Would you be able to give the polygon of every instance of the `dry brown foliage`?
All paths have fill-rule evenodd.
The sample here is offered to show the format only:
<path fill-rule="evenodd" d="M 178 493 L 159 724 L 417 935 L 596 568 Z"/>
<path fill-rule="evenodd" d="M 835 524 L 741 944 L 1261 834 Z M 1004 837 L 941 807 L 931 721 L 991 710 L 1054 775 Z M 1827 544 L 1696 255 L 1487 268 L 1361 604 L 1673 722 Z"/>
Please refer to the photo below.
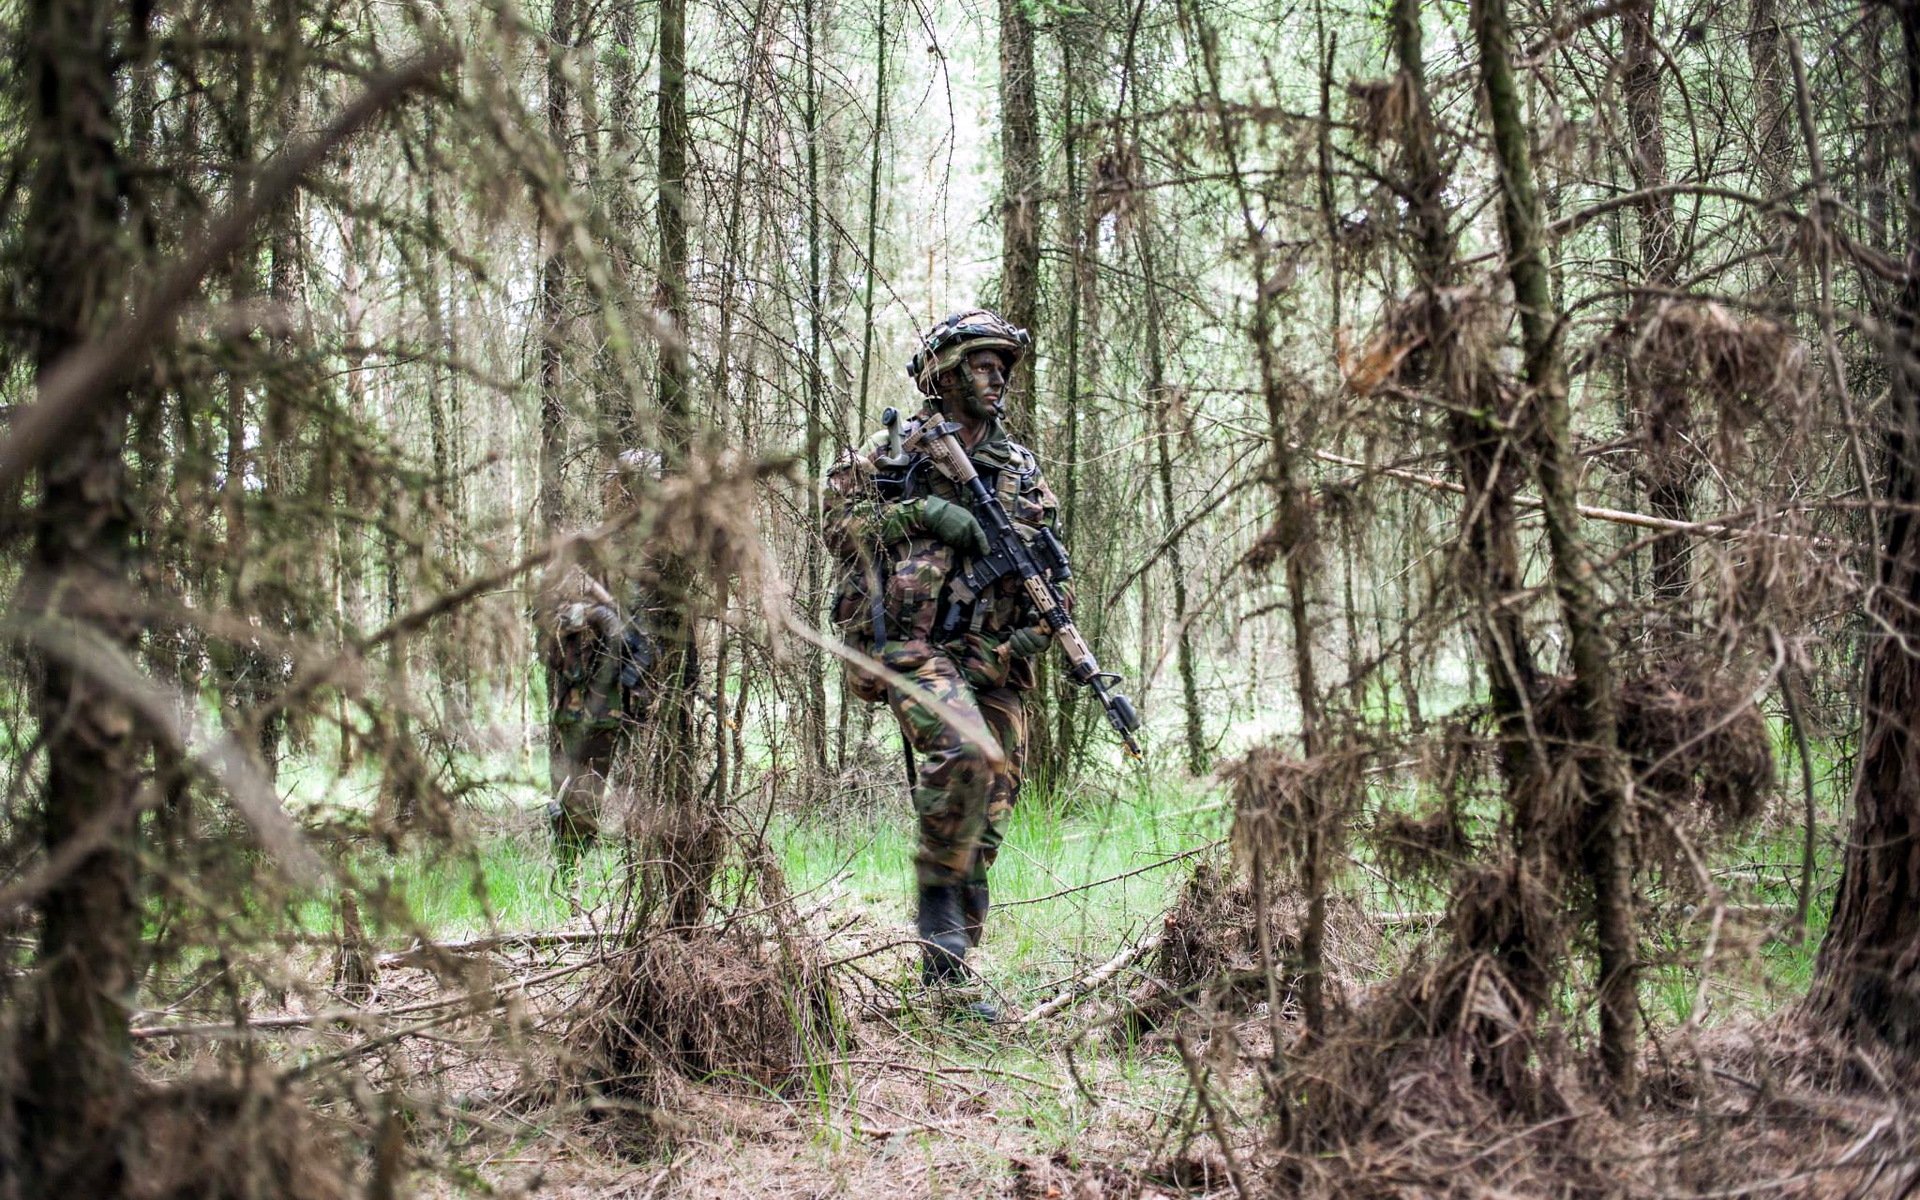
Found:
<path fill-rule="evenodd" d="M 1413 114 L 1415 95 L 1411 81 L 1402 73 L 1390 77 L 1350 81 L 1345 87 L 1353 105 L 1355 121 L 1363 137 L 1370 143 L 1377 146 L 1400 134 Z"/>
<path fill-rule="evenodd" d="M 1492 302 L 1487 289 L 1473 284 L 1417 292 L 1386 306 L 1374 327 L 1362 339 L 1346 327 L 1335 332 L 1335 360 L 1343 383 L 1354 397 L 1363 398 L 1409 386 L 1417 377 L 1431 397 L 1444 404 L 1471 403 L 1499 374 L 1499 306 Z M 1391 102 L 1398 92 L 1390 88 L 1381 94 Z"/>
<path fill-rule="evenodd" d="M 1197 865 L 1164 918 L 1162 942 L 1152 961 L 1150 983 L 1136 990 L 1128 1025 L 1135 1035 L 1160 1026 L 1182 1010 L 1242 1009 L 1265 992 L 1254 923 L 1256 910 L 1250 888 L 1213 864 L 1204 861 Z M 1277 949 L 1295 944 L 1293 923 L 1271 909 L 1267 915 L 1272 943 Z"/>
<path fill-rule="evenodd" d="M 807 1077 L 810 1063 L 831 1058 L 843 1034 L 844 1004 L 816 940 L 797 929 L 782 901 L 762 913 L 736 916 L 715 925 L 663 929 L 656 917 L 631 926 L 632 952 L 616 959 L 590 988 L 579 1018 L 565 1040 L 584 1054 L 573 1082 L 599 1100 L 636 1105 L 649 1121 L 636 1131 L 645 1142 L 674 1123 L 660 1114 L 686 1081 L 727 1089 L 783 1093 Z"/>
<path fill-rule="evenodd" d="M 1142 981 L 1131 990 L 1114 1033 L 1136 1039 L 1191 1018 L 1208 1037 L 1220 1031 L 1223 1023 L 1244 1015 L 1268 997 L 1257 923 L 1260 918 L 1252 889 L 1239 872 L 1204 860 L 1197 864 L 1164 917 L 1159 945 L 1144 968 Z M 1328 964 L 1324 977 L 1330 999 L 1339 1004 L 1364 985 L 1344 965 L 1373 963 L 1379 954 L 1379 924 L 1358 906 L 1339 898 L 1331 907 L 1327 937 Z M 1265 913 L 1269 948 L 1282 981 L 1278 993 L 1283 1004 L 1292 1004 L 1299 981 L 1297 964 L 1304 907 L 1299 896 L 1286 892 L 1269 901 Z"/>
<path fill-rule="evenodd" d="M 358 904 L 352 892 L 344 892 L 340 899 L 340 935 L 334 951 L 332 965 L 332 990 L 345 1004 L 364 1005 L 371 996 L 378 976 L 377 955 L 364 930 Z"/>
<path fill-rule="evenodd" d="M 1737 317 L 1717 303 L 1694 300 L 1667 300 L 1660 303 L 1638 329 L 1625 351 L 1628 361 L 1648 379 L 1669 380 L 1708 395 L 1722 403 L 1722 415 L 1734 429 L 1745 428 L 1761 413 L 1795 410 L 1807 397 L 1807 344 L 1774 321 L 1760 317 Z"/>
<path fill-rule="evenodd" d="M 1374 820 L 1368 841 L 1377 859 L 1392 879 L 1403 882 L 1421 880 L 1437 883 L 1449 877 L 1464 865 L 1473 848 L 1457 803 L 1453 799 L 1419 813 L 1384 811 Z"/>
<path fill-rule="evenodd" d="M 1350 332 L 1344 329 L 1336 332 L 1335 346 L 1336 360 L 1347 388 L 1356 397 L 1369 397 L 1393 379 L 1408 356 L 1425 343 L 1424 335 L 1400 323 L 1388 322 L 1375 331 L 1361 348 L 1354 348 Z"/>
<path fill-rule="evenodd" d="M 1752 697 L 1755 690 L 1705 670 L 1669 670 L 1624 681 L 1619 694 L 1621 744 L 1630 754 L 1643 799 L 1676 807 L 1700 805 L 1718 830 L 1736 829 L 1757 815 L 1776 779 L 1770 736 L 1764 719 Z"/>
<path fill-rule="evenodd" d="M 1138 146 L 1127 142 L 1119 142 L 1099 155 L 1094 164 L 1094 179 L 1088 195 L 1089 223 L 1096 224 L 1110 216 L 1116 218 L 1117 232 L 1123 238 L 1131 232 L 1134 223 L 1142 214 L 1146 201 L 1141 185 L 1144 174 Z"/>
<path fill-rule="evenodd" d="M 317 1114 L 306 1097 L 272 1084 L 218 1076 L 145 1089 L 130 1127 L 126 1200 L 340 1200 L 363 1193 L 352 1185 L 347 1133 Z"/>
<path fill-rule="evenodd" d="M 1758 815 L 1776 781 L 1771 738 L 1754 698 L 1755 690 L 1709 664 L 1678 662 L 1623 680 L 1617 694 L 1619 742 L 1631 758 L 1640 810 L 1652 816 L 1638 824 L 1646 858 L 1678 859 L 1687 851 L 1676 842 L 1692 833 L 1720 835 L 1739 829 Z M 1572 870 L 1586 820 L 1578 781 L 1570 775 L 1537 810 L 1542 814 L 1542 833 L 1557 862 Z M 1577 724 L 1568 683 L 1556 679 L 1535 706 L 1536 723 L 1544 739 L 1564 743 Z"/>
<path fill-rule="evenodd" d="M 1231 789 L 1235 814 L 1232 842 L 1237 859 L 1245 866 L 1257 853 L 1277 883 L 1297 876 L 1317 834 L 1323 838 L 1337 831 L 1357 796 L 1366 751 L 1354 746 L 1338 747 L 1304 762 L 1274 745 L 1262 745 L 1222 769 L 1221 776 Z M 1337 853 L 1337 847 L 1328 842 L 1323 854 Z"/>
<path fill-rule="evenodd" d="M 672 557 L 693 565 L 704 579 L 734 578 L 739 595 L 757 598 L 768 613 L 787 603 L 779 571 L 771 564 L 761 528 L 755 519 L 760 491 L 769 481 L 789 474 L 793 464 L 787 459 L 750 460 L 733 451 L 718 450 L 692 455 L 681 470 L 667 477 L 652 494 L 640 500 L 648 564 L 638 564 L 641 573 Z"/>
<path fill-rule="evenodd" d="M 1293 1144 L 1279 1150 L 1270 1173 L 1273 1194 L 1385 1198 L 1519 1196 L 1593 1197 L 1631 1194 L 1635 1164 L 1615 1124 L 1600 1105 L 1585 1103 L 1539 1118 L 1519 1115 L 1476 1083 L 1471 1037 L 1436 1037 L 1405 1040 L 1386 1046 L 1352 1033 L 1331 1040 L 1292 1068 L 1288 1080 L 1303 1096 Z M 1483 989 L 1476 993 L 1497 1008 L 1502 1002 L 1496 991 Z"/>
<path fill-rule="evenodd" d="M 1821 1027 L 1795 1008 L 1772 1017 L 1741 1022 L 1697 1036 L 1681 1053 L 1663 1058 L 1650 1069 L 1647 1081 L 1654 1114 L 1674 1119 L 1648 1122 L 1643 1131 L 1656 1142 L 1673 1189 L 1705 1194 L 1735 1190 L 1800 1197 L 1904 1197 L 1920 1186 L 1919 1121 L 1914 1115 L 1915 1081 L 1883 1053 Z"/>

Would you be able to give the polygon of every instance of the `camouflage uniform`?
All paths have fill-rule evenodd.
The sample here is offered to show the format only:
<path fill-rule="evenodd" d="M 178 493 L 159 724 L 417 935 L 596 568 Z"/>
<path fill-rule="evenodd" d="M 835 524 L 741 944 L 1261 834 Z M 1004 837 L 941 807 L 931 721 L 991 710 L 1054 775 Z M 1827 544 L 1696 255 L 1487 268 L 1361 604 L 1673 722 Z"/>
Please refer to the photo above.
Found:
<path fill-rule="evenodd" d="M 626 618 L 606 602 L 572 601 L 554 606 L 543 625 L 543 654 L 550 684 L 549 795 L 548 813 L 561 863 L 570 865 L 599 838 L 601 809 L 612 765 L 650 709 L 653 691 L 649 674 L 656 652 L 638 617 Z"/>
<path fill-rule="evenodd" d="M 1030 604 L 1017 579 L 1001 578 L 980 598 L 962 594 L 964 586 L 952 571 L 959 551 L 917 529 L 915 505 L 928 495 L 963 504 L 962 493 L 921 455 L 901 469 L 880 465 L 890 441 L 884 430 L 862 447 L 844 454 L 828 475 L 829 534 L 843 568 L 833 613 L 844 639 L 919 684 L 951 708 L 980 719 L 1001 745 L 1007 762 L 998 769 L 917 696 L 893 688 L 868 673 L 852 672 L 851 689 L 865 700 L 888 702 L 920 764 L 913 798 L 920 828 L 916 872 L 921 887 L 984 884 L 1021 784 L 1026 737 L 1023 694 L 1034 686 L 1033 662 L 1011 644 L 1015 631 L 1035 626 Z M 1033 453 L 1011 440 L 996 419 L 969 456 L 1022 532 L 1056 523 L 1058 501 L 1041 476 Z"/>
<path fill-rule="evenodd" d="M 643 589 L 633 588 L 622 606 L 605 582 L 633 578 L 632 565 L 604 547 L 582 549 L 553 563 L 541 583 L 536 604 L 536 625 L 549 688 L 549 817 L 562 865 L 570 865 L 599 838 L 602 802 L 613 765 L 651 709 L 657 688 L 653 670 L 659 654 L 645 617 L 649 609 Z M 601 477 L 601 507 L 608 518 L 631 511 L 638 502 L 637 487 L 661 474 L 662 456 L 648 448 L 622 450 Z"/>

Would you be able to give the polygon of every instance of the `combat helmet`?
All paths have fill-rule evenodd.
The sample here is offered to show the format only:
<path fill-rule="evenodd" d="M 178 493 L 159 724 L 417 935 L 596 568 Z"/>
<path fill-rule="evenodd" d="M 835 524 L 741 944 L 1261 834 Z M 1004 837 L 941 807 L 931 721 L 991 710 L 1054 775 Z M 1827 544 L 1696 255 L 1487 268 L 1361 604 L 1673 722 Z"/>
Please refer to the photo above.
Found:
<path fill-rule="evenodd" d="M 601 474 L 602 504 L 609 513 L 633 505 L 650 480 L 657 483 L 664 473 L 664 459 L 659 451 L 649 448 L 628 448 L 620 451 L 613 461 Z"/>
<path fill-rule="evenodd" d="M 935 380 L 940 373 L 958 365 L 969 351 L 980 349 L 995 349 L 1006 355 L 1009 375 L 1031 348 L 1031 338 L 1027 330 L 1015 326 L 990 310 L 974 309 L 949 315 L 929 329 L 922 339 L 921 347 L 908 362 L 907 372 L 924 395 L 934 395 L 936 388 Z"/>

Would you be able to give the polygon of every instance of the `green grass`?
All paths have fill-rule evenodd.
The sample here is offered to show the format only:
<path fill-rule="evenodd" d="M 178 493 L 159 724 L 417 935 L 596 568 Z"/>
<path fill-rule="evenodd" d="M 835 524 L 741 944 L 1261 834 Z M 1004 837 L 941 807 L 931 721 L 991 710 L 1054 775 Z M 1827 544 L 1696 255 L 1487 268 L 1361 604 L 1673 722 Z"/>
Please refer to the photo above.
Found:
<path fill-rule="evenodd" d="M 1165 861 L 1215 841 L 1226 832 L 1228 816 L 1219 794 L 1200 785 L 1131 784 L 1114 794 L 1081 793 L 1070 804 L 1058 797 L 1030 796 L 1014 811 L 993 879 L 995 906 L 978 964 L 992 987 L 1023 1006 L 1044 1001 L 1069 977 L 1136 938 L 1163 912 L 1191 868 L 1191 860 Z M 373 849 L 355 850 L 344 865 L 366 894 L 391 896 L 390 912 L 406 914 L 377 926 L 367 905 L 369 932 L 385 945 L 400 945 L 421 928 L 449 941 L 495 930 L 533 930 L 580 923 L 574 899 L 554 884 L 553 860 L 539 824 L 523 811 L 494 813 L 475 822 L 489 828 L 460 853 L 413 851 L 394 857 Z M 867 945 L 908 932 L 912 914 L 914 823 L 905 795 L 879 811 L 815 815 L 776 814 L 767 825 L 768 839 L 803 910 L 826 902 L 830 925 L 859 912 Z M 962 1071 L 941 1078 L 978 1086 L 999 1118 L 1064 1146 L 1103 1118 L 1075 1089 L 1057 1047 L 1057 1029 L 976 1030 L 913 1006 L 900 1023 L 931 1069 Z M 1106 1095 L 1123 1094 L 1154 1105 L 1169 1105 L 1184 1086 L 1183 1069 L 1171 1058 L 1089 1046 L 1080 1057 L 1080 1071 Z M 576 894 L 588 906 L 615 898 L 625 867 L 620 849 L 609 845 L 585 858 Z M 824 1067 L 794 1101 L 824 1116 L 845 1101 L 833 1070 Z M 333 896 L 307 900 L 300 919 L 311 928 L 329 928 L 338 919 Z M 916 992 L 916 958 L 901 949 L 893 967 L 903 998 Z"/>
<path fill-rule="evenodd" d="M 992 878 L 994 910 L 977 964 L 995 988 L 1021 1004 L 1037 1003 L 1086 965 L 1105 959 L 1162 915 L 1193 864 L 1173 858 L 1222 839 L 1231 820 L 1225 800 L 1215 786 L 1135 777 L 1065 795 L 1029 794 L 1013 812 Z M 368 930 L 389 945 L 424 929 L 448 940 L 499 930 L 534 930 L 581 924 L 583 909 L 604 909 L 617 899 L 627 869 L 621 847 L 605 846 L 588 856 L 572 889 L 558 886 L 534 791 L 522 781 L 493 790 L 471 814 L 481 831 L 461 851 L 420 850 L 393 858 L 373 850 L 355 851 L 345 865 L 362 890 L 393 898 L 383 922 L 368 908 Z M 1711 918 L 1672 915 L 1649 944 L 1643 1001 L 1658 1023 L 1687 1022 L 1699 997 L 1708 999 L 1707 1021 L 1771 1010 L 1805 993 L 1826 919 L 1824 903 L 1838 874 L 1834 754 L 1815 746 L 1822 830 L 1814 906 L 1806 939 L 1724 936 L 1716 949 L 1713 978 L 1703 993 L 1697 972 Z M 800 815 L 783 809 L 764 821 L 768 840 L 804 910 L 827 905 L 829 925 L 857 915 L 864 935 L 894 929 L 908 935 L 913 905 L 914 820 L 903 789 L 895 804 Z M 1798 895 L 1801 830 L 1776 823 L 1704 852 L 1729 905 L 1791 909 Z M 1375 908 L 1444 908 L 1443 886 L 1387 886 L 1358 827 L 1352 849 L 1360 863 L 1337 884 Z M 1427 799 L 1424 786 L 1405 778 L 1382 778 L 1367 808 L 1395 808 Z M 1382 938 L 1380 971 L 1391 971 L 1423 929 L 1411 928 Z M 308 929 L 329 929 L 338 918 L 331 895 L 304 903 L 299 922 Z M 1797 794 L 1798 776 L 1783 744 L 1784 784 Z M 912 987 L 911 955 L 899 955 L 902 989 Z M 1661 887 L 1650 886 L 1649 903 L 1667 905 Z M 739 823 L 757 829 L 763 819 L 744 811 Z"/>
<path fill-rule="evenodd" d="M 577 903 L 592 905 L 615 895 L 620 858 L 612 849 L 596 853 L 583 862 L 579 881 L 571 891 L 557 881 L 551 852 L 544 839 L 515 832 L 478 838 L 464 850 L 414 850 L 394 857 L 372 849 L 354 852 L 341 866 L 362 894 L 387 900 L 368 912 L 369 933 L 397 944 L 421 929 L 447 941 L 504 930 L 517 931 L 549 929 L 574 923 Z M 329 888 L 302 904 L 298 916 L 302 927 L 329 929 L 336 927 L 337 888 Z"/>
<path fill-rule="evenodd" d="M 1176 857 L 1211 846 L 1229 831 L 1231 808 L 1218 786 L 1136 777 L 1063 795 L 1029 794 L 1012 814 L 992 880 L 995 906 L 977 964 L 991 991 L 1029 1008 L 1151 928 L 1177 895 L 1195 860 Z M 1087 1011 L 1061 1022 L 987 1030 L 944 1019 L 917 996 L 916 956 L 901 947 L 860 966 L 899 988 L 904 1004 L 887 1052 L 972 1095 L 1005 1127 L 1029 1131 L 1035 1145 L 1072 1147 L 1110 1127 L 1117 1110 L 1180 1119 L 1188 1089 L 1184 1068 L 1165 1048 L 1120 1045 L 1095 1034 L 1076 1049 L 1077 1072 L 1101 1099 L 1093 1103 L 1076 1087 L 1062 1048 Z M 448 941 L 492 932 L 579 927 L 591 908 L 606 925 L 628 871 L 624 850 L 612 844 L 587 855 L 573 888 L 558 887 L 535 789 L 493 791 L 465 813 L 472 834 L 459 849 L 420 848 L 393 857 L 371 847 L 350 850 L 341 865 L 365 895 L 388 897 L 387 905 L 362 903 L 368 930 L 384 946 L 397 947 L 422 930 Z M 816 929 L 855 922 L 846 939 L 863 950 L 911 933 L 915 831 L 910 803 L 901 787 L 893 801 L 869 809 L 735 814 L 740 828 L 762 828 L 802 911 L 827 910 Z M 1700 988 L 1699 964 L 1709 917 L 1679 918 L 1659 887 L 1649 886 L 1649 903 L 1665 906 L 1659 934 L 1649 940 L 1642 1004 L 1658 1027 L 1683 1027 L 1704 995 L 1706 1026 L 1766 1012 L 1803 996 L 1827 913 L 1816 903 L 1807 940 L 1722 940 L 1707 987 Z M 1779 822 L 1707 851 L 1708 863 L 1731 905 L 1792 905 L 1797 895 L 1801 830 Z M 887 1119 L 864 1111 L 857 1071 L 824 1060 L 785 1102 L 810 1113 L 820 1154 L 833 1155 L 850 1122 Z M 1352 848 L 1363 863 L 1344 873 L 1337 886 L 1373 909 L 1445 908 L 1444 886 L 1386 887 L 1359 819 Z M 1367 808 L 1395 808 L 1431 799 L 1410 773 L 1375 779 Z M 1823 795 L 1818 890 L 1826 895 L 1837 876 L 1834 797 Z M 1565 996 L 1576 1037 L 1590 1036 L 1592 982 L 1577 970 Z M 1381 974 L 1397 968 L 1424 928 L 1387 929 L 1374 967 Z M 338 920 L 337 899 L 322 894 L 301 903 L 298 922 L 311 932 L 329 931 Z"/>
<path fill-rule="evenodd" d="M 1219 797 L 1203 788 L 1155 782 L 1129 786 L 1117 794 L 1067 805 L 1059 796 L 1026 796 L 1012 814 L 991 880 L 994 907 L 981 960 L 1004 989 L 1027 989 L 1057 979 L 1088 958 L 1110 956 L 1125 937 L 1136 936 L 1164 910 L 1191 863 L 1173 862 L 1092 888 L 1073 890 L 1160 863 L 1223 836 L 1229 818 Z M 769 834 L 796 893 L 835 889 L 882 920 L 908 921 L 912 906 L 914 824 L 904 796 L 897 811 L 874 813 L 864 819 L 775 820 Z"/>
<path fill-rule="evenodd" d="M 1222 796 L 1201 785 L 1146 782 L 1069 806 L 1056 796 L 1028 796 L 1013 814 L 992 880 L 995 907 L 979 962 L 997 987 L 1027 1003 L 1089 962 L 1104 959 L 1163 913 L 1192 862 L 1167 860 L 1222 838 L 1230 820 Z M 587 857 L 571 890 L 556 883 L 552 853 L 535 821 L 521 820 L 518 827 L 478 836 L 464 852 L 416 851 L 394 858 L 375 851 L 357 852 L 346 866 L 364 891 L 393 896 L 398 916 L 378 932 L 396 943 L 422 928 L 450 940 L 498 930 L 537 930 L 579 923 L 581 907 L 605 906 L 617 896 L 625 868 L 621 849 L 606 845 Z M 837 914 L 860 911 L 872 925 L 907 927 L 912 914 L 914 824 L 904 795 L 895 809 L 809 817 L 781 813 L 767 823 L 768 839 L 804 908 L 827 902 Z M 1816 902 L 1806 940 L 1767 938 L 1753 952 L 1723 945 L 1719 951 L 1728 986 L 1716 995 L 1715 1014 L 1725 1014 L 1732 998 L 1740 1009 L 1768 1009 L 1805 991 L 1827 914 Z M 1798 887 L 1799 830 L 1776 828 L 1749 835 L 1712 856 L 1730 905 L 1792 907 Z M 1682 1023 L 1691 1014 L 1708 917 L 1702 912 L 1649 947 L 1656 964 L 1647 972 L 1646 1003 L 1663 1020 Z M 1344 880 L 1382 905 L 1444 904 L 1445 896 L 1419 889 L 1386 895 L 1377 876 L 1356 870 Z M 331 927 L 335 900 L 329 894 L 306 901 L 299 922 L 310 929 Z M 1826 896 L 1837 871 L 1831 839 L 1823 839 L 1816 887 Z M 1394 958 L 1405 951 L 1390 938 L 1382 953 Z"/>
<path fill-rule="evenodd" d="M 1144 783 L 1068 806 L 1057 796 L 1029 796 L 1014 810 L 992 879 L 995 908 L 982 961 L 994 967 L 1000 987 L 1021 990 L 1053 982 L 1090 958 L 1105 958 L 1162 912 L 1191 863 L 1163 861 L 1221 838 L 1229 821 L 1220 797 L 1202 787 Z M 533 930 L 578 923 L 580 906 L 595 908 L 616 899 L 626 867 L 619 846 L 602 846 L 583 860 L 578 883 L 569 889 L 556 882 L 553 855 L 537 822 L 510 812 L 497 812 L 480 824 L 493 826 L 460 850 L 422 849 L 391 856 L 374 849 L 355 850 L 342 866 L 364 893 L 389 896 L 391 919 L 375 934 L 399 942 L 419 928 L 449 940 L 499 930 Z M 778 812 L 768 824 L 768 838 L 804 908 L 830 898 L 834 908 L 863 909 L 876 922 L 905 924 L 911 919 L 915 823 L 904 795 L 896 809 L 809 817 Z M 298 923 L 311 930 L 332 927 L 337 900 L 331 890 L 301 904 Z M 1140 871 L 1094 888 L 1084 886 Z"/>
<path fill-rule="evenodd" d="M 1833 893 L 1841 867 L 1841 851 L 1830 824 L 1823 826 L 1827 834 L 1816 838 L 1812 896 L 1804 937 L 1790 936 L 1800 889 L 1803 831 L 1797 826 L 1760 827 L 1713 852 L 1708 863 L 1726 903 L 1749 924 L 1723 927 L 1706 996 L 1710 1010 L 1700 1017 L 1705 1023 L 1770 1012 L 1803 996 L 1812 982 L 1818 949 L 1829 920 Z M 1692 1018 L 1699 991 L 1699 966 L 1711 928 L 1713 911 L 1702 907 L 1674 928 L 1661 931 L 1655 948 L 1657 965 L 1647 975 L 1648 1010 L 1678 1025 Z M 1757 910 L 1769 912 L 1773 933 L 1754 942 Z M 1823 809 L 1824 820 L 1835 819 Z"/>

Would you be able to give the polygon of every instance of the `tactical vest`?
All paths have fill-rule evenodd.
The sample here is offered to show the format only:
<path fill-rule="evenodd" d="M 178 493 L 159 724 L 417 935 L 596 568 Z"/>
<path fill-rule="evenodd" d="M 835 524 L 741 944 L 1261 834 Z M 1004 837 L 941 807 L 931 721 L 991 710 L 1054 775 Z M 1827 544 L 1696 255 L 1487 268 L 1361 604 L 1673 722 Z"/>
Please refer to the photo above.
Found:
<path fill-rule="evenodd" d="M 1011 612 L 1025 605 L 1024 594 L 998 584 L 985 596 L 963 595 L 951 570 L 952 550 L 930 538 L 916 535 L 887 540 L 882 532 L 883 514 L 896 505 L 932 495 L 963 504 L 961 491 L 943 478 L 925 455 L 915 455 L 899 466 L 884 465 L 887 436 L 881 432 L 862 449 L 845 454 L 829 477 L 841 509 L 842 540 L 835 547 L 839 562 L 832 612 L 842 638 L 884 662 L 908 638 L 939 646 L 967 645 L 962 661 L 980 659 L 979 648 L 1011 633 Z M 975 449 L 975 466 L 1011 517 L 1034 527 L 1050 519 L 1051 494 L 1040 481 L 1038 464 L 1031 452 L 1001 436 Z M 886 684 L 868 673 L 849 670 L 851 691 L 865 700 L 883 700 Z M 1047 498 L 1044 504 L 1029 499 L 1037 494 Z M 903 661 L 888 664 L 905 668 L 914 664 Z"/>
<path fill-rule="evenodd" d="M 644 719 L 653 701 L 652 671 L 658 650 L 638 617 L 630 618 L 617 635 L 607 635 L 590 625 L 558 631 L 550 663 L 555 693 L 552 699 L 552 723 L 564 733 L 582 734 L 614 729 Z"/>

